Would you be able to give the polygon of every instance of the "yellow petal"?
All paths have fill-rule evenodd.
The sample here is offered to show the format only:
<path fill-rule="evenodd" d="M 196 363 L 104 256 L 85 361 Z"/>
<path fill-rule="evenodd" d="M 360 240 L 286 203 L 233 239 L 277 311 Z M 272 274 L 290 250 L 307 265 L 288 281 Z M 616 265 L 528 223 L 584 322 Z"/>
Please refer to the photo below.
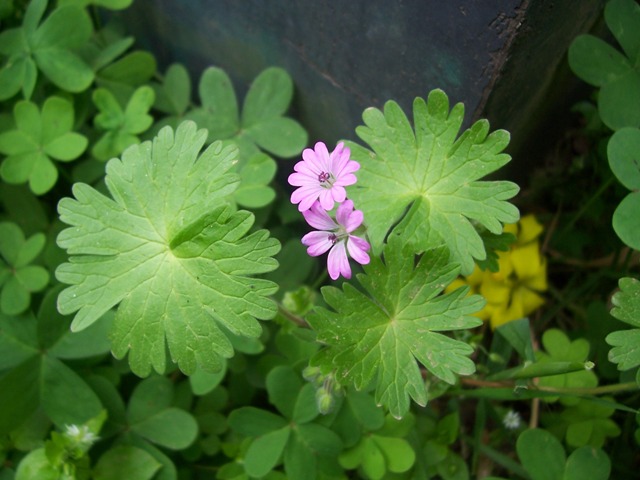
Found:
<path fill-rule="evenodd" d="M 542 264 L 540 269 L 534 277 L 530 277 L 523 281 L 523 285 L 529 288 L 529 289 L 536 290 L 540 292 L 546 291 L 548 289 L 547 278 L 547 265 L 545 260 L 543 258 Z"/>
<path fill-rule="evenodd" d="M 487 300 L 487 302 L 493 305 L 506 305 L 509 301 L 511 290 L 510 286 L 504 282 L 496 281 L 489 277 L 487 277 L 480 287 L 479 293 Z"/>
<path fill-rule="evenodd" d="M 499 309 L 494 310 L 490 320 L 490 324 L 492 329 L 494 329 L 501 325 L 524 317 L 525 315 L 522 310 L 520 303 L 512 303 L 512 304 Z"/>
<path fill-rule="evenodd" d="M 523 279 L 532 278 L 540 274 L 541 270 L 543 270 L 543 264 L 540 253 L 538 242 L 536 241 L 523 246 L 514 247 L 511 251 L 511 262 L 518 278 Z"/>
<path fill-rule="evenodd" d="M 520 231 L 519 231 L 517 244 L 525 244 L 534 240 L 541 234 L 543 230 L 543 226 L 537 220 L 533 214 L 529 214 L 521 218 L 519 222 Z"/>
<path fill-rule="evenodd" d="M 525 287 L 519 287 L 514 292 L 512 298 L 512 305 L 518 305 L 523 316 L 527 316 L 543 305 L 545 303 L 545 299 L 537 293 Z"/>

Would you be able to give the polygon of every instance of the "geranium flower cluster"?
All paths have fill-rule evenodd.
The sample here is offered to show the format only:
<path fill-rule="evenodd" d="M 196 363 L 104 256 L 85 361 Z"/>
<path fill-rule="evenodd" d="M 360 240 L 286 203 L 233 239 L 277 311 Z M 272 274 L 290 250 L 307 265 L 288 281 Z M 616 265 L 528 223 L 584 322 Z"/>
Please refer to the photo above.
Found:
<path fill-rule="evenodd" d="M 368 264 L 370 259 L 367 253 L 370 248 L 369 242 L 352 234 L 363 223 L 363 213 L 359 210 L 354 210 L 354 203 L 346 197 L 345 187 L 356 183 L 357 179 L 355 173 L 360 167 L 359 163 L 350 159 L 350 151 L 341 141 L 330 154 L 324 142 L 317 142 L 313 149 L 304 149 L 302 156 L 303 160 L 294 165 L 294 171 L 287 180 L 293 186 L 299 187 L 291 194 L 291 203 L 296 204 L 309 225 L 317 230 L 304 235 L 301 242 L 307 247 L 307 253 L 311 256 L 319 256 L 329 251 L 327 262 L 329 276 L 336 281 L 340 275 L 348 279 L 352 277 L 348 256 L 361 264 Z M 335 215 L 329 214 L 336 206 Z"/>

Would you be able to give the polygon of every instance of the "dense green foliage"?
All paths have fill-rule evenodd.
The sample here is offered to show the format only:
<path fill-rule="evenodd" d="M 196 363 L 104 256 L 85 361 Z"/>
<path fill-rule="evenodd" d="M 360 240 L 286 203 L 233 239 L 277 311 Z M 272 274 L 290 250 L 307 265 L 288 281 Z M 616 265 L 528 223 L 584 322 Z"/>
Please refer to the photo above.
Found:
<path fill-rule="evenodd" d="M 309 231 L 276 170 L 289 174 L 309 141 L 305 129 L 287 114 L 294 97 L 294 79 L 277 66 L 260 72 L 240 103 L 228 74 L 216 67 L 205 68 L 192 92 L 191 71 L 176 63 L 161 74 L 151 53 L 132 49 L 134 40 L 99 22 L 100 9 L 124 10 L 132 0 L 35 0 L 0 4 L 0 480 L 96 479 L 101 480 L 248 479 L 444 479 L 493 478 L 569 480 L 633 477 L 640 435 L 637 412 L 640 377 L 640 283 L 637 278 L 640 243 L 640 119 L 637 107 L 640 97 L 640 6 L 633 0 L 611 0 L 603 14 L 622 51 L 593 36 L 579 36 L 569 50 L 569 63 L 579 77 L 599 88 L 597 106 L 586 101 L 576 107 L 586 122 L 577 134 L 590 146 L 538 169 L 520 197 L 517 184 L 494 178 L 509 161 L 509 134 L 481 120 L 461 132 L 465 109 L 437 89 L 414 101 L 411 123 L 396 102 L 365 110 L 357 135 L 364 143 L 346 142 L 361 168 L 346 193 L 365 217 L 357 233 L 371 241 L 370 261 L 347 280 L 329 281 L 321 262 L 307 255 L 299 237 Z M 514 318 L 493 330 L 478 317 L 498 293 L 504 304 L 525 304 L 528 285 L 548 281 L 544 307 L 527 318 Z M 535 212 L 548 229 L 540 246 L 541 226 L 528 217 L 528 227 L 516 226 L 521 212 Z M 581 188 L 567 193 L 567 181 Z"/>

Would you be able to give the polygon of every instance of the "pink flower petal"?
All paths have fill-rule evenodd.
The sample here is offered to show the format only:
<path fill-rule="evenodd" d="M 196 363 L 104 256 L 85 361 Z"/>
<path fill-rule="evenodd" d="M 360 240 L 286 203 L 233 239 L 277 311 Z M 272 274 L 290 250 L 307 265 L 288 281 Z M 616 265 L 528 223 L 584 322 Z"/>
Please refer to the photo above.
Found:
<path fill-rule="evenodd" d="M 302 241 L 303 245 L 307 246 L 307 253 L 311 256 L 318 256 L 329 250 L 334 244 L 330 239 L 331 232 L 319 231 L 313 231 L 302 237 Z"/>
<path fill-rule="evenodd" d="M 349 174 L 338 176 L 336 180 L 333 184 L 333 187 L 340 186 L 347 186 L 355 184 L 357 181 L 357 177 L 350 173 Z"/>
<path fill-rule="evenodd" d="M 345 223 L 342 224 L 345 229 L 347 233 L 350 233 L 357 229 L 363 222 L 363 212 L 359 210 L 355 210 L 350 213 Z"/>
<path fill-rule="evenodd" d="M 319 200 L 321 207 L 327 211 L 333 209 L 335 203 L 333 197 L 332 193 L 332 189 L 322 189 L 319 195 Z"/>
<path fill-rule="evenodd" d="M 331 172 L 331 165 L 330 156 L 326 146 L 323 142 L 317 142 L 314 147 L 315 152 L 317 161 L 319 166 L 322 171 L 327 172 Z"/>
<path fill-rule="evenodd" d="M 346 191 L 343 187 L 334 185 L 331 189 L 331 194 L 334 201 L 338 203 L 344 202 L 346 198 Z"/>
<path fill-rule="evenodd" d="M 317 198 L 318 194 L 322 187 L 316 186 L 312 186 L 306 185 L 298 188 L 292 193 L 291 198 L 291 202 L 294 204 L 302 203 L 299 207 L 299 211 L 303 211 L 311 207 L 311 206 Z"/>
<path fill-rule="evenodd" d="M 347 243 L 347 249 L 351 257 L 357 262 L 363 265 L 369 264 L 370 260 L 370 256 L 366 253 L 370 248 L 369 243 L 362 239 L 358 237 L 354 236 L 349 236 Z"/>
<path fill-rule="evenodd" d="M 336 212 L 336 219 L 339 224 L 345 227 L 348 221 L 349 217 L 353 210 L 353 203 L 351 200 L 347 200 L 340 204 Z"/>
<path fill-rule="evenodd" d="M 329 253 L 327 263 L 329 275 L 333 280 L 337 280 L 340 275 L 341 275 L 347 279 L 351 279 L 351 269 L 348 260 L 345 248 L 345 242 L 341 241 L 334 245 Z"/>
<path fill-rule="evenodd" d="M 319 183 L 317 179 L 309 176 L 305 174 L 297 173 L 291 173 L 288 178 L 288 183 L 293 186 L 301 186 L 308 185 L 319 186 Z"/>
<path fill-rule="evenodd" d="M 338 226 L 317 201 L 308 210 L 301 212 L 309 225 L 319 230 L 331 231 L 337 229 Z"/>

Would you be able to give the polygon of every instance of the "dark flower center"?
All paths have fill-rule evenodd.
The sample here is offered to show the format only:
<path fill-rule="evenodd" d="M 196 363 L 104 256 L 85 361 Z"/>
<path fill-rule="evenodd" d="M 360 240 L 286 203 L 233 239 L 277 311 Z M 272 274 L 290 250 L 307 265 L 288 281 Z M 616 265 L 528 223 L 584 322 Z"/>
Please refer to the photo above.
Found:
<path fill-rule="evenodd" d="M 331 174 L 326 172 L 321 172 L 318 176 L 319 183 L 320 182 L 324 184 L 328 183 L 331 177 Z"/>
<path fill-rule="evenodd" d="M 338 237 L 334 234 L 332 233 L 328 235 L 328 240 L 332 242 L 332 243 L 334 246 L 337 241 Z"/>

